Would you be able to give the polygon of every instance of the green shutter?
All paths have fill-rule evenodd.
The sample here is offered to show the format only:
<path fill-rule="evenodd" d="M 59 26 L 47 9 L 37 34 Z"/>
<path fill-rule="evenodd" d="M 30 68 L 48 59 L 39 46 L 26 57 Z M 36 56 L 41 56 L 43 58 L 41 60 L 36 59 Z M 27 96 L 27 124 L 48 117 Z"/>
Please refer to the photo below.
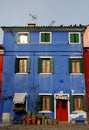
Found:
<path fill-rule="evenodd" d="M 83 73 L 84 73 L 84 62 L 82 57 L 80 60 L 80 70 L 81 68 L 80 72 Z"/>
<path fill-rule="evenodd" d="M 19 58 L 16 58 L 15 61 L 15 73 L 18 73 L 19 71 Z"/>
<path fill-rule="evenodd" d="M 69 58 L 69 73 L 72 73 L 72 60 L 73 59 Z"/>
<path fill-rule="evenodd" d="M 30 58 L 27 58 L 27 73 L 30 73 L 30 65 L 31 61 Z"/>
<path fill-rule="evenodd" d="M 45 42 L 50 42 L 50 33 L 45 33 Z"/>
<path fill-rule="evenodd" d="M 54 95 L 51 95 L 50 98 L 50 109 L 53 113 L 54 111 Z"/>
<path fill-rule="evenodd" d="M 70 43 L 74 43 L 74 34 L 70 34 Z"/>
<path fill-rule="evenodd" d="M 50 67 L 51 73 L 54 73 L 54 62 L 53 58 L 50 58 L 50 63 L 51 61 Z"/>
<path fill-rule="evenodd" d="M 70 97 L 70 112 L 74 111 L 74 96 L 72 94 Z"/>
<path fill-rule="evenodd" d="M 30 34 L 28 32 L 27 38 L 27 42 L 30 43 Z"/>
<path fill-rule="evenodd" d="M 75 36 L 75 43 L 79 43 L 79 34 L 74 34 Z"/>
<path fill-rule="evenodd" d="M 44 96 L 40 95 L 38 97 L 38 107 L 37 105 L 38 111 L 42 111 L 43 105 L 43 97 Z"/>
<path fill-rule="evenodd" d="M 18 32 L 16 35 L 16 43 L 20 43 L 20 34 Z"/>
<path fill-rule="evenodd" d="M 84 111 L 88 112 L 86 111 L 88 111 L 87 103 L 87 99 L 86 95 L 83 96 L 84 106 Z"/>
<path fill-rule="evenodd" d="M 40 58 L 38 58 L 38 73 L 42 73 L 42 59 Z"/>
<path fill-rule="evenodd" d="M 45 33 L 41 33 L 41 42 L 45 42 Z"/>

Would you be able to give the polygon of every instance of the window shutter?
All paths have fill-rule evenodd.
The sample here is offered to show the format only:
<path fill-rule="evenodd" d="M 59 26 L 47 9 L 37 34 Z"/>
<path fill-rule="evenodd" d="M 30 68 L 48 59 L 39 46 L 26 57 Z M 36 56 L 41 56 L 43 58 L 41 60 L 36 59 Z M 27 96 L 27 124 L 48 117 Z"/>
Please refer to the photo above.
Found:
<path fill-rule="evenodd" d="M 72 94 L 70 97 L 70 110 L 71 112 L 74 111 L 74 96 Z"/>
<path fill-rule="evenodd" d="M 45 33 L 41 33 L 41 42 L 45 42 Z"/>
<path fill-rule="evenodd" d="M 75 42 L 79 43 L 79 34 L 74 34 L 75 36 Z"/>
<path fill-rule="evenodd" d="M 42 59 L 40 58 L 38 58 L 38 73 L 42 73 Z"/>
<path fill-rule="evenodd" d="M 51 65 L 50 63 L 51 74 L 52 73 L 54 73 L 54 62 L 53 58 L 50 58 Z"/>
<path fill-rule="evenodd" d="M 74 43 L 74 34 L 70 34 L 70 43 Z"/>
<path fill-rule="evenodd" d="M 16 58 L 15 61 L 15 73 L 18 73 L 19 71 L 19 58 Z"/>
<path fill-rule="evenodd" d="M 45 38 L 46 40 L 44 41 L 49 42 L 50 42 L 50 33 L 45 33 Z"/>
<path fill-rule="evenodd" d="M 16 35 L 16 43 L 20 43 L 20 34 L 18 32 Z"/>
<path fill-rule="evenodd" d="M 54 95 L 51 95 L 50 98 L 50 109 L 53 113 L 54 111 Z"/>
<path fill-rule="evenodd" d="M 42 111 L 43 105 L 43 97 L 44 96 L 40 95 L 38 97 L 38 111 Z"/>
<path fill-rule="evenodd" d="M 73 59 L 69 58 L 69 73 L 72 73 L 72 60 Z"/>
<path fill-rule="evenodd" d="M 27 60 L 27 72 L 30 73 L 30 65 L 31 61 L 29 57 Z"/>
<path fill-rule="evenodd" d="M 87 112 L 88 111 L 87 104 L 87 99 L 86 95 L 83 96 L 84 106 L 84 111 Z"/>
<path fill-rule="evenodd" d="M 30 34 L 28 32 L 27 38 L 27 42 L 30 43 Z"/>
<path fill-rule="evenodd" d="M 80 69 L 81 73 L 84 73 L 84 62 L 82 57 L 80 60 L 80 67 L 81 71 Z"/>

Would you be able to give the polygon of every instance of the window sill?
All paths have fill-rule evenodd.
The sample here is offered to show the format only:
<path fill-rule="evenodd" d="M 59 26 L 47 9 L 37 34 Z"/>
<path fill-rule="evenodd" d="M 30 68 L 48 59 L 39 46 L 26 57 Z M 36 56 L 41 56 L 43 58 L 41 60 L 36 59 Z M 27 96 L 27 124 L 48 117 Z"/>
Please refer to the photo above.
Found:
<path fill-rule="evenodd" d="M 70 73 L 70 75 L 83 75 L 85 73 Z"/>
<path fill-rule="evenodd" d="M 72 112 L 74 112 L 74 113 L 78 112 L 79 113 L 85 113 L 85 111 L 83 110 L 77 110 Z"/>
<path fill-rule="evenodd" d="M 52 111 L 44 110 L 40 111 L 38 112 L 40 113 L 52 113 Z"/>
<path fill-rule="evenodd" d="M 16 44 L 21 45 L 29 44 L 31 43 L 18 43 Z"/>
<path fill-rule="evenodd" d="M 19 74 L 24 75 L 26 74 L 26 75 L 30 73 L 17 73 L 15 74 L 21 75 Z"/>
<path fill-rule="evenodd" d="M 53 73 L 40 73 L 38 74 L 47 75 L 51 75 Z"/>

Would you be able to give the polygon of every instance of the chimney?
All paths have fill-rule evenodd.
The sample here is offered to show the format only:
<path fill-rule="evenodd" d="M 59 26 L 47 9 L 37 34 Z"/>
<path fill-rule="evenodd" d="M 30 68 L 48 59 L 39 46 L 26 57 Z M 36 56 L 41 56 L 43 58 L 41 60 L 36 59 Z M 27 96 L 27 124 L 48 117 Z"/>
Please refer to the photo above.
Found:
<path fill-rule="evenodd" d="M 34 23 L 28 23 L 28 26 L 31 27 L 35 27 L 37 25 Z"/>

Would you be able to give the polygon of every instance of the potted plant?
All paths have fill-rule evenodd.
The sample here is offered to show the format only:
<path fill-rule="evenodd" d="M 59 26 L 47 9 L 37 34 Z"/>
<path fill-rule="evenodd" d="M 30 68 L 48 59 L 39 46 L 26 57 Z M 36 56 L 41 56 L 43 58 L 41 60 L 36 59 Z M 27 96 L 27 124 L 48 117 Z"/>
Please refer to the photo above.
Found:
<path fill-rule="evenodd" d="M 41 114 L 37 114 L 36 117 L 37 121 L 37 125 L 40 125 L 42 121 L 42 115 Z"/>
<path fill-rule="evenodd" d="M 35 123 L 36 125 L 36 114 L 34 112 L 31 117 L 32 121 L 33 126 Z"/>
<path fill-rule="evenodd" d="M 28 124 L 26 125 L 31 124 L 31 112 L 29 111 L 27 111 L 26 120 L 26 124 Z"/>

